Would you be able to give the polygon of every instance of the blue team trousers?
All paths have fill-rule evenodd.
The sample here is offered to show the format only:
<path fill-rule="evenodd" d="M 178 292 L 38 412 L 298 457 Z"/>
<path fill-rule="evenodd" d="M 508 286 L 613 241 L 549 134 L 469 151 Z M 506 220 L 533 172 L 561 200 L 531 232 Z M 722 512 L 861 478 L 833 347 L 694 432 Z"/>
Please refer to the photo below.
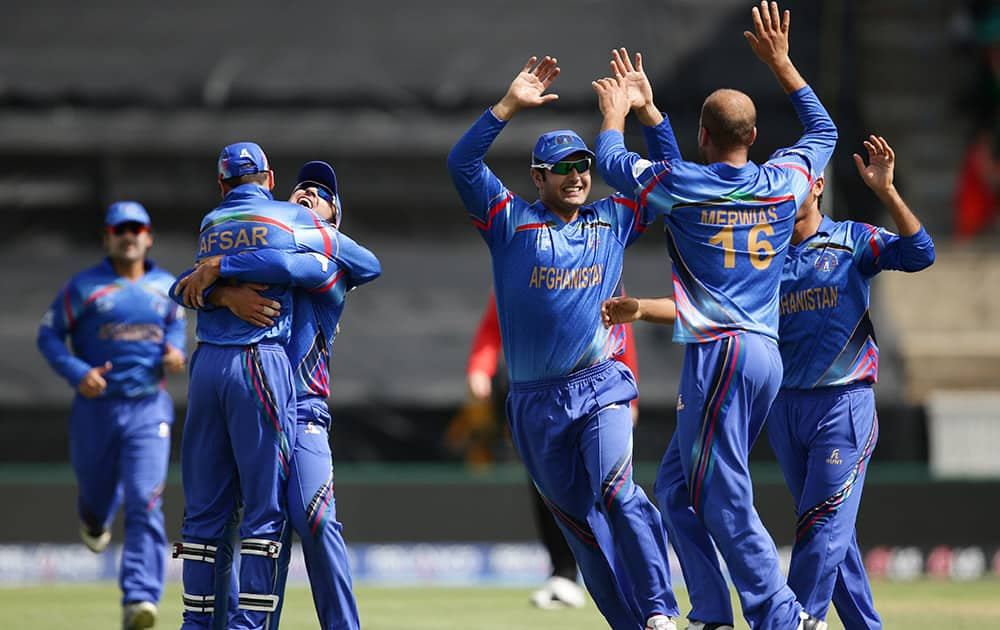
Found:
<path fill-rule="evenodd" d="M 646 619 L 658 613 L 677 617 L 678 607 L 670 583 L 665 532 L 656 509 L 632 478 L 632 423 L 629 403 L 637 394 L 634 377 L 627 367 L 615 361 L 605 361 L 566 377 L 528 382 L 512 382 L 506 405 L 513 441 L 535 485 L 558 522 L 574 554 L 585 583 L 600 610 L 613 630 L 636 630 L 644 628 Z"/>
<path fill-rule="evenodd" d="M 89 399 L 77 395 L 73 401 L 70 420 L 70 458 L 79 485 L 78 508 L 81 520 L 89 529 L 97 530 L 109 527 L 120 504 L 125 504 L 124 539 L 119 578 L 123 603 L 142 601 L 157 603 L 161 597 L 165 572 L 166 542 L 161 497 L 166 477 L 170 446 L 170 429 L 173 422 L 173 404 L 169 394 L 161 390 L 153 394 L 137 398 L 104 398 Z"/>
<path fill-rule="evenodd" d="M 328 434 L 331 419 L 326 401 L 316 396 L 297 401 L 296 439 L 291 462 L 291 472 L 288 487 L 288 507 L 291 524 L 301 540 L 304 558 L 313 596 L 314 603 L 322 630 L 357 630 L 361 627 L 353 590 L 349 558 L 340 523 L 336 519 L 333 466 Z M 289 530 L 279 563 L 284 566 L 283 576 L 287 575 L 291 547 Z"/>
<path fill-rule="evenodd" d="M 215 552 L 228 544 L 227 528 L 240 505 L 244 509 L 238 531 L 240 540 L 239 608 L 229 623 L 229 629 L 274 628 L 272 618 L 279 598 L 277 561 L 286 527 L 285 490 L 294 438 L 295 400 L 290 366 L 282 345 L 266 343 L 247 346 L 221 346 L 201 343 L 192 357 L 187 416 L 182 439 L 182 478 L 185 500 L 185 512 L 182 530 L 183 542 L 175 548 L 175 554 L 183 559 L 184 603 L 183 628 L 210 628 L 215 604 L 216 579 Z"/>
<path fill-rule="evenodd" d="M 741 601 L 743 613 L 752 629 L 796 630 L 802 609 L 783 576 L 774 542 L 762 524 L 753 503 L 753 493 L 748 464 L 749 451 L 761 431 L 781 381 L 782 365 L 776 342 L 758 334 L 745 333 L 706 343 L 686 345 L 677 405 L 677 429 L 663 459 L 656 482 L 655 494 L 684 574 L 692 603 L 691 620 L 732 624 L 733 620 L 729 592 L 714 550 L 713 540 L 724 558 Z"/>
<path fill-rule="evenodd" d="M 847 630 L 881 628 L 881 619 L 875 610 L 867 577 L 855 536 L 855 524 L 869 461 L 879 435 L 873 389 L 866 383 L 812 390 L 781 390 L 771 409 L 768 420 L 768 436 L 794 500 L 798 519 L 788 582 L 807 613 L 824 620 L 832 599 L 841 620 Z"/>

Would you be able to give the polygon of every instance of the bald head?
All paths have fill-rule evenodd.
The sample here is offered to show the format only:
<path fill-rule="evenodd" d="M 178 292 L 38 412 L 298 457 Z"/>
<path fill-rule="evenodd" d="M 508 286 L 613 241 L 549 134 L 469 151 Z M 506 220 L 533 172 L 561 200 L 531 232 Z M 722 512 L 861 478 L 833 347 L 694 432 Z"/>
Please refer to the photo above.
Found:
<path fill-rule="evenodd" d="M 715 148 L 721 151 L 729 151 L 742 148 L 747 148 L 753 143 L 756 120 L 756 110 L 753 102 L 747 94 L 734 89 L 719 89 L 709 95 L 704 102 L 701 113 L 700 126 L 706 129 Z"/>

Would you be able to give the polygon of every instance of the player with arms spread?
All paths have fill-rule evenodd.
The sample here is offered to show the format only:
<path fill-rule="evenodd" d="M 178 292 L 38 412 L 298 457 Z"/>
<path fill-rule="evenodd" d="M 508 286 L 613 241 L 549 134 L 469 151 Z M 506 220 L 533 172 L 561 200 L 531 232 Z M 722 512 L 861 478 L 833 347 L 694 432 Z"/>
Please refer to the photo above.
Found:
<path fill-rule="evenodd" d="M 504 354 L 512 387 L 506 405 L 513 441 L 531 477 L 557 519 L 575 555 L 588 588 L 603 615 L 615 630 L 672 629 L 678 610 L 669 582 L 665 534 L 658 512 L 632 478 L 632 420 L 628 402 L 638 395 L 632 373 L 612 357 L 622 350 L 600 322 L 599 304 L 619 288 L 624 249 L 645 230 L 646 222 L 633 199 L 617 195 L 588 204 L 593 154 L 576 133 L 565 129 L 542 134 L 533 149 L 531 175 L 540 199 L 530 204 L 507 189 L 482 160 L 508 121 L 521 109 L 540 106 L 558 97 L 545 93 L 560 71 L 554 58 L 531 58 L 512 82 L 502 99 L 480 117 L 452 149 L 447 162 L 452 179 L 472 220 L 489 247 L 493 263 L 493 280 Z M 663 119 L 656 109 L 638 104 L 643 118 Z"/>
<path fill-rule="evenodd" d="M 763 3 L 752 11 L 755 33 L 744 33 L 756 55 L 770 68 L 789 97 L 806 132 L 794 146 L 777 152 L 762 166 L 748 160 L 748 149 L 756 138 L 754 102 L 744 93 L 729 89 L 712 92 L 702 106 L 698 143 L 705 165 L 687 162 L 650 147 L 652 162 L 626 150 L 622 133 L 629 108 L 622 79 L 603 79 L 594 83 L 605 120 L 597 144 L 598 166 L 605 179 L 617 189 L 636 194 L 644 211 L 664 216 L 677 310 L 674 341 L 687 344 L 677 403 L 678 426 L 662 462 L 656 484 L 657 499 L 681 562 L 692 601 L 691 623 L 731 625 L 731 604 L 711 539 L 724 555 L 741 600 L 744 614 L 751 626 L 784 630 L 821 628 L 826 625 L 804 613 L 781 572 L 777 550 L 755 511 L 747 456 L 781 382 L 782 367 L 777 344 L 779 282 L 782 264 L 790 240 L 797 209 L 833 152 L 837 135 L 834 123 L 788 57 L 789 11 L 780 14 L 776 3 Z M 730 619 L 713 617 L 729 609 Z"/>

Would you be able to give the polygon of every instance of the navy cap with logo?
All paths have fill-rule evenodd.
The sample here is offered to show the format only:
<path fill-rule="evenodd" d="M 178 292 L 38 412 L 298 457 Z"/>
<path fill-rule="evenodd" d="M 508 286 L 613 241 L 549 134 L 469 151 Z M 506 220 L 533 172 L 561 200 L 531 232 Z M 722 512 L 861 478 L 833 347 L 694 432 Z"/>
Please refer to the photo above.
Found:
<path fill-rule="evenodd" d="M 590 150 L 578 134 L 570 130 L 556 130 L 544 134 L 537 139 L 532 155 L 532 166 L 536 167 L 549 166 L 576 152 L 586 152 L 592 159 L 596 155 Z"/>
<path fill-rule="evenodd" d="M 337 180 L 334 169 L 328 163 L 321 161 L 310 161 L 303 165 L 299 171 L 296 183 L 295 189 L 315 186 L 320 190 L 328 194 L 330 198 L 328 200 L 334 208 L 335 215 L 334 224 L 340 226 L 341 212 Z"/>
<path fill-rule="evenodd" d="M 241 142 L 227 145 L 220 154 L 218 161 L 218 174 L 220 181 L 236 177 L 266 172 L 270 170 L 266 156 L 260 146 L 252 142 Z"/>
<path fill-rule="evenodd" d="M 150 225 L 150 218 L 148 213 L 144 207 L 137 202 L 131 201 L 120 201 L 110 205 L 105 217 L 105 225 L 111 227 L 130 222 L 146 225 Z"/>

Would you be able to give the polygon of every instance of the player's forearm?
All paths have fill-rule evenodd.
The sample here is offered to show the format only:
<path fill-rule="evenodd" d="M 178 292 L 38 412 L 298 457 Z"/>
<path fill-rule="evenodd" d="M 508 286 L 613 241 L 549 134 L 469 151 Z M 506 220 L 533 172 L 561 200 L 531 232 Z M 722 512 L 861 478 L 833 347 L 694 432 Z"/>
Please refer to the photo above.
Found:
<path fill-rule="evenodd" d="M 654 104 L 651 103 L 641 108 L 633 110 L 638 121 L 643 125 L 647 127 L 655 127 L 663 121 L 664 117 L 662 113 Z"/>
<path fill-rule="evenodd" d="M 56 332 L 49 328 L 44 328 L 39 331 L 37 342 L 37 347 L 54 371 L 66 380 L 71 387 L 75 387 L 91 367 L 89 364 L 70 352 L 64 341 L 64 337 L 60 337 Z"/>
<path fill-rule="evenodd" d="M 674 160 L 682 159 L 675 135 L 670 124 L 669 119 L 665 116 L 661 116 L 660 122 L 653 126 L 643 126 L 642 131 L 646 141 L 648 158 L 653 161 Z"/>
<path fill-rule="evenodd" d="M 769 66 L 784 91 L 788 94 L 795 92 L 805 86 L 806 82 L 802 76 L 789 58 L 785 58 L 770 65 Z"/>
<path fill-rule="evenodd" d="M 900 236 L 911 236 L 919 232 L 922 226 L 920 221 L 909 208 L 894 186 L 890 185 L 886 189 L 873 191 L 885 207 L 894 223 Z"/>
<path fill-rule="evenodd" d="M 626 116 L 620 113 L 612 111 L 610 111 L 604 114 L 601 130 L 601 133 L 611 130 L 624 134 Z"/>
<path fill-rule="evenodd" d="M 650 323 L 670 325 L 674 324 L 676 317 L 676 303 L 670 298 L 664 297 L 662 298 L 639 298 L 639 319 Z"/>

